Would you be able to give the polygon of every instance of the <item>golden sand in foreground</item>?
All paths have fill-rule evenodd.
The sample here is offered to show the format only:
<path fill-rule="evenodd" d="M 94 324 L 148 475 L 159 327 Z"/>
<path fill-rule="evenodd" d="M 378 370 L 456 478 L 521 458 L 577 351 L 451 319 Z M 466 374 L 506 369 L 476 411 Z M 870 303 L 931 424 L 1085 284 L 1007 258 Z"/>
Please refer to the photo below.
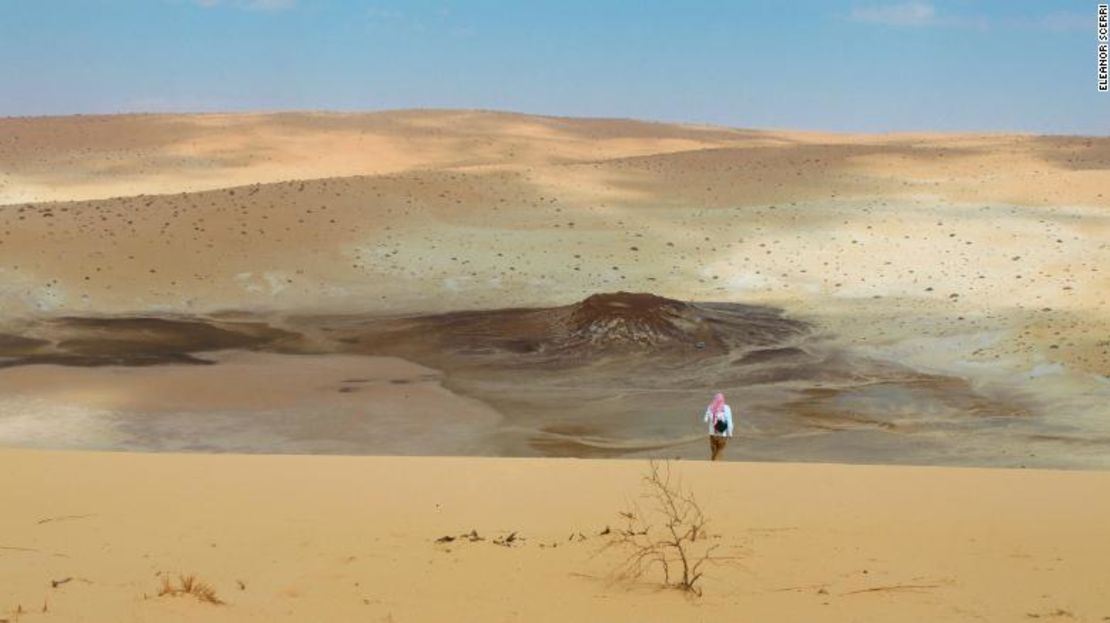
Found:
<path fill-rule="evenodd" d="M 1103 620 L 1110 615 L 1110 473 L 687 462 L 674 466 L 699 495 L 722 549 L 740 560 L 710 569 L 700 600 L 673 591 L 607 581 L 617 555 L 598 552 L 606 525 L 617 525 L 616 513 L 637 491 L 646 463 L 633 461 L 106 454 L 8 450 L 0 452 L 0 618 L 15 621 L 336 621 L 547 620 L 954 621 Z M 187 596 L 159 597 L 160 574 L 196 574 L 227 604 L 215 606 Z M 473 530 L 488 540 L 435 544 L 435 538 Z M 523 537 L 516 547 L 496 546 L 491 539 L 514 532 Z"/>

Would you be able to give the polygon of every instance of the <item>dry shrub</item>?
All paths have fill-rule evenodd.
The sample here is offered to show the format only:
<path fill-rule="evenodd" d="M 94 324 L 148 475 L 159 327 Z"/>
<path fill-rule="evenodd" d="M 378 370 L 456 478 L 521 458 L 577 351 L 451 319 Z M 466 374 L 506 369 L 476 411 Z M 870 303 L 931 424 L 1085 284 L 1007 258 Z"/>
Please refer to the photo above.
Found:
<path fill-rule="evenodd" d="M 171 596 L 190 595 L 203 602 L 222 606 L 225 602 L 220 599 L 212 586 L 200 580 L 193 575 L 183 576 L 178 576 L 176 585 L 167 574 L 162 577 L 162 585 L 159 591 L 158 596 Z"/>
<path fill-rule="evenodd" d="M 648 502 L 646 511 L 634 501 L 627 510 L 620 513 L 625 527 L 612 531 L 611 541 L 603 549 L 615 548 L 628 553 L 614 574 L 621 579 L 641 579 L 654 569 L 661 571 L 663 584 L 700 597 L 702 591 L 698 584 L 703 577 L 705 566 L 726 558 L 714 554 L 719 545 L 711 543 L 707 530 L 708 522 L 692 491 L 682 485 L 680 480 L 672 476 L 671 464 L 651 461 L 648 474 L 643 477 L 645 491 L 640 498 Z"/>

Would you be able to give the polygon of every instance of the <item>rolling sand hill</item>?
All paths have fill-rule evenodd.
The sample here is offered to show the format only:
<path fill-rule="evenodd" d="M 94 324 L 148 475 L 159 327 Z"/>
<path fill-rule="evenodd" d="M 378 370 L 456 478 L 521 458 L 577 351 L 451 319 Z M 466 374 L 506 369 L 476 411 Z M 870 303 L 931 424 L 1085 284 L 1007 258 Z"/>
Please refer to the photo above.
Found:
<path fill-rule="evenodd" d="M 480 112 L 430 111 L 385 113 L 80 117 L 0 119 L 0 310 L 8 317 L 27 314 L 206 313 L 222 310 L 412 312 L 566 304 L 604 290 L 646 291 L 678 299 L 770 303 L 819 322 L 849 339 L 883 348 L 907 338 L 930 339 L 971 360 L 1058 364 L 1104 375 L 1110 370 L 1108 294 L 1110 139 L 991 135 L 842 135 L 750 131 L 612 120 L 575 120 Z"/>

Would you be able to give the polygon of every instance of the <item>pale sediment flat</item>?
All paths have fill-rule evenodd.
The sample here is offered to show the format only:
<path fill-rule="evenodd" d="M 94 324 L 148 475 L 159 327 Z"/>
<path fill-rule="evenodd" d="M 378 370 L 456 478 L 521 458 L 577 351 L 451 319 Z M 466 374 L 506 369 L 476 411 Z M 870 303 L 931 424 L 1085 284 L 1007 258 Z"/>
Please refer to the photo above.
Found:
<path fill-rule="evenodd" d="M 502 417 L 483 403 L 453 393 L 443 387 L 440 372 L 396 358 L 341 355 L 287 355 L 233 351 L 206 353 L 205 365 L 160 365 L 139 367 L 35 365 L 11 367 L 0 374 L 0 446 L 152 451 L 192 451 L 438 455 L 493 454 L 488 443 L 482 443 Z"/>
<path fill-rule="evenodd" d="M 25 323 L 20 333 L 9 337 L 0 360 L 0 446 L 105 450 L 544 457 L 703 458 L 706 452 L 700 406 L 713 387 L 727 390 L 743 440 L 726 458 L 746 460 L 1096 469 L 1110 467 L 1110 424 L 1102 415 L 1110 389 L 1054 372 L 1019 377 L 980 367 L 934 368 L 915 360 L 939 349 L 927 343 L 907 352 L 883 352 L 843 343 L 773 308 L 724 303 L 685 303 L 642 293 L 597 295 L 570 306 L 393 317 L 351 315 L 299 317 L 268 316 L 132 318 L 47 318 Z"/>
<path fill-rule="evenodd" d="M 0 524 L 0 617 L 15 621 L 555 621 L 578 620 L 651 621 L 697 620 L 818 621 L 1103 621 L 1110 616 L 1110 538 L 1110 473 L 827 465 L 674 462 L 671 469 L 696 494 L 708 516 L 710 540 L 732 559 L 707 568 L 700 599 L 657 587 L 652 576 L 638 582 L 616 581 L 610 576 L 621 556 L 605 546 L 605 528 L 620 526 L 618 512 L 637 497 L 647 462 L 616 460 L 184 455 L 4 450 L 0 452 L 0 490 L 5 492 Z M 224 605 L 205 603 L 190 596 L 158 596 L 162 576 L 194 575 L 211 586 Z M 475 530 L 484 540 L 436 544 L 436 539 Z M 515 532 L 512 548 L 492 543 Z"/>

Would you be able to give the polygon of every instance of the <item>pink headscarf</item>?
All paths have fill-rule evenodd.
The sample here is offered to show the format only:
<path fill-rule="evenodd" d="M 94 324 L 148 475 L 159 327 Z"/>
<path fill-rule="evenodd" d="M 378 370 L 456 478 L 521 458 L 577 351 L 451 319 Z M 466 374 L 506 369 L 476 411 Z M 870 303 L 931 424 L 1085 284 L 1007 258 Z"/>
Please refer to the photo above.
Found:
<path fill-rule="evenodd" d="M 717 393 L 710 404 L 709 408 L 715 420 L 723 415 L 725 404 L 725 399 L 722 393 Z"/>

